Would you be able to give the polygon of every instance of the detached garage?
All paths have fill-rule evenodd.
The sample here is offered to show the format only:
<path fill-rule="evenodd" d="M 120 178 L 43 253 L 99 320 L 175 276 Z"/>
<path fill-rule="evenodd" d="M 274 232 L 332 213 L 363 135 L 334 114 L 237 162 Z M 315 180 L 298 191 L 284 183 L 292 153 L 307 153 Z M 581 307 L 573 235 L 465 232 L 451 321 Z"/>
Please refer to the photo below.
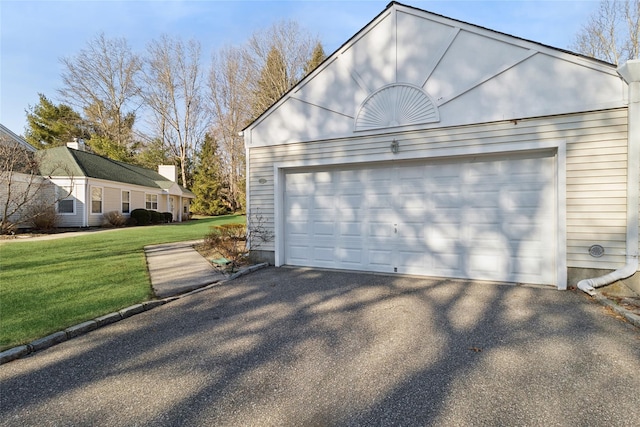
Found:
<path fill-rule="evenodd" d="M 632 275 L 638 270 L 638 174 L 640 130 L 633 127 L 631 117 L 638 117 L 638 98 L 629 107 L 629 96 L 640 98 L 640 62 L 630 62 L 617 71 L 616 66 L 392 2 L 383 12 L 244 130 L 247 165 L 247 197 L 249 225 L 260 216 L 276 238 L 252 249 L 275 264 L 552 285 L 562 289 L 597 272 Z"/>

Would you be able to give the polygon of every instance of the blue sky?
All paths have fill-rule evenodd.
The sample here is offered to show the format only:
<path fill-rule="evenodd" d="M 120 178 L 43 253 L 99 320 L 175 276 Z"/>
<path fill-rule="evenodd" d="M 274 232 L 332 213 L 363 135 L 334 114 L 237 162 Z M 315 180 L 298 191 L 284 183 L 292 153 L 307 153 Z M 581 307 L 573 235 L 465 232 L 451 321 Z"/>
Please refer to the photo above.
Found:
<path fill-rule="evenodd" d="M 186 39 L 195 38 L 201 42 L 205 60 L 224 45 L 242 45 L 253 32 L 284 19 L 296 20 L 302 28 L 319 37 L 328 53 L 333 52 L 385 8 L 390 0 L 330 1 L 326 0 L 288 1 L 245 1 L 190 0 L 176 1 L 148 0 L 126 1 L 58 1 L 0 0 L 0 122 L 18 134 L 23 134 L 26 123 L 25 109 L 38 103 L 38 92 L 59 103 L 57 91 L 61 86 L 61 67 L 59 59 L 77 54 L 91 38 L 103 31 L 108 38 L 125 37 L 134 50 L 142 51 L 147 43 L 163 34 L 175 35 Z M 401 3 L 488 28 L 564 49 L 569 48 L 577 32 L 599 5 L 596 1 L 522 1 L 518 0 L 488 1 L 427 1 L 405 0 Z"/>

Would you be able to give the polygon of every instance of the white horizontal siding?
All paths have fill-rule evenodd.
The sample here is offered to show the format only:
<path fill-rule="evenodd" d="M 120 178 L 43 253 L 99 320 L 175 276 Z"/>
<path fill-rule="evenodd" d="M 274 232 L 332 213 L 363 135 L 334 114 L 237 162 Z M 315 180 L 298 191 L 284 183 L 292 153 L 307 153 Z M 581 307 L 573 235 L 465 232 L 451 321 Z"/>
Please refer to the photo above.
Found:
<path fill-rule="evenodd" d="M 121 192 L 121 188 L 111 187 L 104 186 L 104 190 L 103 211 L 105 213 L 113 211 L 121 212 L 121 203 L 122 197 Z"/>
<path fill-rule="evenodd" d="M 55 185 L 65 188 L 64 187 L 73 186 L 72 195 L 74 198 L 74 214 L 58 214 L 58 227 L 81 227 L 85 226 L 84 221 L 86 187 L 84 178 L 74 178 L 70 179 L 65 177 L 51 179 Z"/>
<path fill-rule="evenodd" d="M 249 178 L 248 183 L 252 215 L 258 208 L 265 219 L 265 226 L 274 231 L 274 164 L 281 163 L 301 162 L 317 164 L 356 163 L 383 159 L 394 160 L 389 144 L 395 139 L 399 142 L 401 154 L 405 157 L 424 158 L 451 155 L 461 155 L 475 148 L 491 146 L 498 150 L 509 150 L 526 143 L 566 141 L 567 146 L 566 163 L 567 244 L 567 267 L 585 267 L 611 269 L 624 265 L 624 250 L 620 251 L 620 242 L 625 242 L 626 213 L 626 189 L 627 115 L 626 108 L 594 112 L 520 120 L 515 124 L 509 121 L 387 135 L 286 144 L 278 146 L 250 147 Z M 595 259 L 587 253 L 592 244 L 601 244 L 605 249 L 605 256 Z M 273 243 L 267 243 L 261 249 L 274 250 Z M 262 185 L 259 179 L 266 179 Z"/>
<path fill-rule="evenodd" d="M 145 208 L 146 204 L 145 193 L 141 191 L 135 191 L 131 190 L 130 197 L 130 211 L 133 211 L 134 209 Z"/>

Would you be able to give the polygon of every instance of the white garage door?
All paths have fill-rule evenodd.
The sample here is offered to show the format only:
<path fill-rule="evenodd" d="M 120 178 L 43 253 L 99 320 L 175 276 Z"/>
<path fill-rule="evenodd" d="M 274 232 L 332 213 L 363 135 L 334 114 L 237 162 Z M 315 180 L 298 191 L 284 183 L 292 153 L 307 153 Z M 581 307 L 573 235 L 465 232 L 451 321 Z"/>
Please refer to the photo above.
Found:
<path fill-rule="evenodd" d="M 383 272 L 545 284 L 555 284 L 555 157 L 529 154 L 525 157 L 485 158 L 340 169 L 292 171 L 285 175 L 284 259 L 286 264 Z"/>

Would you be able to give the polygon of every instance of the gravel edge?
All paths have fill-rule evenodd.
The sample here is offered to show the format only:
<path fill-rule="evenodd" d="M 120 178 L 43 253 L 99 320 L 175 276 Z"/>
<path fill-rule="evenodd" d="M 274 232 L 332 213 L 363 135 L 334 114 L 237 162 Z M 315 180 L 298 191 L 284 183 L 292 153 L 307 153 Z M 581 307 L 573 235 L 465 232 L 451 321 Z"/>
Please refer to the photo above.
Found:
<path fill-rule="evenodd" d="M 614 301 L 598 293 L 597 293 L 592 297 L 601 304 L 611 309 L 624 318 L 629 322 L 640 329 L 640 316 L 623 307 L 619 305 Z"/>

